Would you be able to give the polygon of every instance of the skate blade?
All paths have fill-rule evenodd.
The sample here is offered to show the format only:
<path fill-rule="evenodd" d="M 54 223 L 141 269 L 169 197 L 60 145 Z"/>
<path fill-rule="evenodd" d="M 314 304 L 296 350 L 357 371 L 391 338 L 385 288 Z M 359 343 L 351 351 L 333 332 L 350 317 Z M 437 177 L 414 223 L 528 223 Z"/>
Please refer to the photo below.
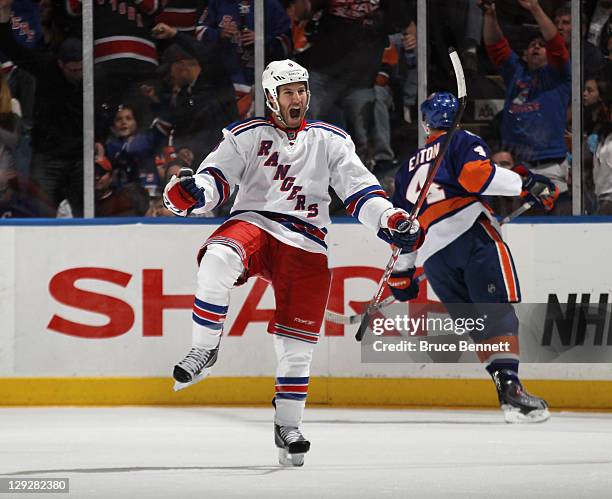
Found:
<path fill-rule="evenodd" d="M 173 389 L 176 392 L 184 389 L 189 387 L 190 386 L 195 384 L 207 377 L 210 373 L 210 369 L 204 369 L 200 375 L 196 376 L 193 380 L 187 383 L 183 383 L 176 380 Z"/>
<path fill-rule="evenodd" d="M 289 454 L 286 449 L 279 449 L 279 463 L 281 466 L 292 467 L 299 467 L 303 466 L 304 462 L 304 453 Z"/>
<path fill-rule="evenodd" d="M 520 410 L 514 407 L 506 406 L 502 406 L 506 423 L 513 424 L 521 424 L 540 423 L 544 422 L 550 418 L 550 411 L 547 409 L 536 410 L 532 411 L 527 414 L 523 414 Z"/>

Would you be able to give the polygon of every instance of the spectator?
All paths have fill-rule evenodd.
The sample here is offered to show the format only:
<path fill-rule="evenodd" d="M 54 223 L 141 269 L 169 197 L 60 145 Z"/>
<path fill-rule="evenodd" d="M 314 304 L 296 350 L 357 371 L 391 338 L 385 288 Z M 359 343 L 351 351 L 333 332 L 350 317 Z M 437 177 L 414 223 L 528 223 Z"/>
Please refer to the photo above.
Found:
<path fill-rule="evenodd" d="M 31 142 L 30 133 L 32 126 L 32 118 L 34 99 L 35 80 L 29 73 L 19 68 L 4 54 L 0 53 L 0 61 L 3 70 L 9 74 L 9 82 L 13 96 L 19 100 L 22 112 L 22 135 L 15 153 L 15 160 L 18 171 L 28 174 L 31 157 Z M 40 10 L 38 5 L 30 0 L 24 0 L 12 3 L 11 8 L 11 22 L 13 37 L 21 46 L 28 48 L 39 48 L 43 41 L 43 29 L 41 23 Z"/>
<path fill-rule="evenodd" d="M 483 38 L 489 58 L 498 68 L 506 84 L 506 96 L 502 119 L 502 143 L 516 158 L 535 173 L 544 175 L 551 179 L 559 189 L 560 195 L 552 212 L 542 212 L 556 215 L 571 214 L 571 200 L 567 185 L 568 167 L 564 134 L 571 84 L 569 54 L 562 38 L 554 24 L 542 9 L 537 0 L 518 0 L 520 5 L 531 13 L 538 23 L 541 33 L 531 40 L 526 50 L 526 63 L 512 50 L 497 21 L 494 4 L 483 4 L 482 0 L 477 0 L 484 9 Z"/>
<path fill-rule="evenodd" d="M 15 164 L 15 152 L 19 141 L 20 123 L 20 109 L 19 102 L 11 96 L 10 88 L 4 74 L 0 73 L 0 218 L 17 217 L 34 217 L 43 215 L 44 206 L 35 202 L 42 197 L 33 195 L 34 191 L 26 178 L 21 178 Z"/>
<path fill-rule="evenodd" d="M 305 54 L 304 62 L 310 69 L 310 86 L 311 90 L 310 113 L 313 118 L 340 124 L 348 127 L 355 143 L 357 152 L 363 161 L 368 161 L 368 133 L 372 120 L 372 112 L 375 100 L 374 87 L 375 81 L 381 62 L 384 50 L 388 43 L 388 34 L 399 32 L 408 24 L 407 4 L 400 2 L 382 2 L 330 0 L 327 4 L 318 26 L 317 34 L 312 41 L 312 45 Z M 346 118 L 346 123 L 333 114 L 335 109 L 342 109 Z M 322 5 L 313 1 L 313 10 Z"/>
<path fill-rule="evenodd" d="M 63 13 L 56 2 L 52 0 L 39 0 L 39 13 L 42 32 L 42 36 L 40 42 L 40 47 L 51 51 L 55 51 L 66 37 L 65 34 L 65 29 L 61 22 Z"/>
<path fill-rule="evenodd" d="M 15 154 L 15 165 L 19 173 L 25 176 L 29 176 L 30 165 L 32 153 L 31 148 L 31 132 L 33 124 L 33 117 L 35 97 L 35 87 L 36 83 L 35 79 L 29 72 L 25 71 L 17 66 L 10 60 L 0 53 L 0 71 L 7 79 L 12 96 L 19 102 L 21 110 L 21 136 Z"/>
<path fill-rule="evenodd" d="M 592 78 L 600 72 L 603 66 L 604 58 L 599 48 L 585 38 L 582 43 L 582 50 L 584 78 L 588 79 Z M 572 32 L 571 15 L 571 9 L 567 7 L 561 7 L 555 10 L 553 19 L 559 33 L 564 40 L 569 52 L 571 49 L 571 36 Z M 586 36 L 587 28 L 586 18 L 583 17 L 581 24 L 582 28 L 582 35 Z"/>
<path fill-rule="evenodd" d="M 609 54 L 609 50 L 607 43 L 612 30 L 612 0 L 599 0 L 596 5 L 591 18 L 588 30 L 588 41 L 599 48 L 603 54 Z"/>
<path fill-rule="evenodd" d="M 69 35 L 82 39 L 82 5 L 81 0 L 63 0 L 64 5 L 62 10 L 63 18 L 63 27 Z"/>
<path fill-rule="evenodd" d="M 308 23 L 311 22 L 312 14 L 311 9 L 310 0 L 283 0 L 283 4 L 291 23 L 291 27 L 293 54 L 297 56 L 306 50 L 310 47 L 310 43 L 308 39 L 307 32 Z"/>
<path fill-rule="evenodd" d="M 124 0 L 120 2 L 113 0 L 98 0 L 93 4 L 94 34 L 94 58 L 95 98 L 97 106 L 112 105 L 128 100 L 133 101 L 140 98 L 137 85 L 154 76 L 154 72 L 158 65 L 158 58 L 155 44 L 151 35 L 151 29 L 155 22 L 155 16 L 161 12 L 164 0 Z M 82 0 L 67 0 L 67 11 L 74 16 L 81 16 Z"/>
<path fill-rule="evenodd" d="M 609 114 L 608 120 L 604 127 L 602 128 L 593 158 L 593 176 L 598 205 L 597 214 L 602 215 L 612 215 L 612 128 L 610 124 L 612 118 Z"/>
<path fill-rule="evenodd" d="M 160 173 L 160 177 L 163 179 L 162 190 L 174 175 L 178 176 L 181 168 L 192 168 L 194 157 L 192 152 L 186 148 L 181 148 L 165 162 L 159 165 L 158 169 Z M 152 199 L 150 208 L 146 216 L 158 217 L 175 216 L 164 206 L 161 195 Z M 218 216 L 226 216 L 230 213 L 219 208 L 209 213 L 195 215 L 195 216 L 207 218 Z M 231 209 L 235 195 L 235 192 L 224 205 L 228 205 Z"/>
<path fill-rule="evenodd" d="M 447 47 L 452 46 L 459 48 L 462 62 L 466 75 L 471 76 L 477 72 L 478 68 L 477 50 L 480 44 L 482 29 L 482 12 L 473 0 L 457 0 L 450 2 L 443 0 L 429 0 L 428 9 L 436 14 L 428 15 L 428 33 L 430 52 L 429 65 L 434 69 L 430 72 L 433 87 L 447 87 L 452 69 L 448 56 Z"/>
<path fill-rule="evenodd" d="M 195 30 L 198 19 L 198 13 L 206 8 L 207 0 L 166 0 L 161 13 L 155 18 L 155 24 L 163 23 L 175 28 L 179 31 L 188 35 L 195 36 Z"/>
<path fill-rule="evenodd" d="M 22 46 L 28 48 L 38 48 L 43 36 L 39 10 L 39 6 L 31 0 L 20 0 L 16 2 L 8 2 L 12 4 L 11 21 L 14 39 Z"/>
<path fill-rule="evenodd" d="M 586 139 L 585 166 L 589 174 L 589 162 L 592 155 L 592 178 L 597 204 L 597 214 L 606 215 L 612 215 L 612 127 L 611 123 L 612 97 L 612 86 L 610 82 L 605 80 L 587 80 L 583 96 L 585 115 L 585 133 Z"/>
<path fill-rule="evenodd" d="M 95 185 L 94 189 L 95 195 L 95 212 L 97 217 L 143 216 L 149 208 L 149 195 L 145 189 L 140 185 L 136 183 L 129 183 L 117 188 L 113 188 L 113 171 L 111 162 L 104 155 L 104 148 L 99 142 L 96 146 L 95 169 L 94 168 Z"/>
<path fill-rule="evenodd" d="M 598 128 L 607 118 L 607 114 L 609 110 L 606 101 L 609 102 L 609 94 L 611 90 L 611 85 L 609 81 L 598 79 L 589 79 L 584 83 L 583 99 L 585 120 L 584 121 L 584 130 L 587 136 L 598 132 Z"/>
<path fill-rule="evenodd" d="M 209 0 L 208 5 L 196 29 L 196 37 L 206 47 L 218 51 L 233 82 L 241 118 L 252 115 L 252 89 L 254 82 L 254 0 Z M 265 46 L 266 64 L 273 60 L 285 59 L 292 54 L 290 20 L 279 0 L 264 0 L 265 20 Z"/>
<path fill-rule="evenodd" d="M 37 79 L 32 137 L 33 154 L 31 167 L 32 177 L 48 196 L 56 208 L 62 200 L 67 198 L 75 216 L 83 216 L 83 128 L 82 47 L 81 41 L 70 37 L 60 45 L 57 58 L 50 58 L 33 49 L 24 48 L 15 41 L 11 33 L 10 20 L 10 12 L 11 0 L 0 0 L 0 44 L 4 53 L 19 66 L 34 75 Z"/>
<path fill-rule="evenodd" d="M 151 196 L 158 195 L 160 191 L 160 180 L 155 164 L 155 151 L 169 132 L 169 125 L 156 118 L 150 128 L 144 131 L 139 131 L 134 108 L 128 105 L 120 105 L 116 111 L 112 128 L 112 138 L 106 143 L 106 155 L 113 165 L 114 181 L 118 187 L 129 183 L 137 183 L 145 187 Z"/>
<path fill-rule="evenodd" d="M 155 27 L 155 36 L 161 39 L 170 39 L 176 41 L 164 51 L 159 71 L 163 78 L 163 87 L 161 91 L 151 86 L 142 87 L 145 92 L 159 110 L 160 115 L 174 127 L 176 145 L 178 148 L 187 147 L 193 152 L 197 164 L 205 157 L 221 138 L 220 129 L 239 118 L 231 81 L 214 53 L 206 53 L 199 49 L 198 44 L 189 37 L 162 23 Z"/>
<path fill-rule="evenodd" d="M 504 168 L 512 170 L 515 166 L 514 159 L 510 151 L 503 150 L 499 150 L 493 154 L 491 158 L 496 165 Z"/>
<path fill-rule="evenodd" d="M 187 167 L 191 168 L 193 165 L 194 159 L 194 155 L 192 151 L 190 149 L 183 147 L 184 148 L 180 148 L 177 152 L 177 158 L 182 161 L 184 167 Z"/>
<path fill-rule="evenodd" d="M 583 125 L 582 158 L 582 199 L 583 211 L 588 214 L 592 214 L 597 212 L 597 197 L 595 193 L 595 188 L 593 174 L 593 162 L 599 139 L 598 132 L 600 131 L 602 124 L 606 119 L 607 113 L 606 107 L 603 102 L 602 96 L 606 94 L 608 86 L 604 80 L 587 80 L 584 85 L 583 98 L 583 114 L 584 118 Z M 571 133 L 566 134 L 566 143 L 568 143 L 568 148 L 571 152 Z"/>
<path fill-rule="evenodd" d="M 416 104 L 417 88 L 416 43 L 416 24 L 412 21 L 402 32 L 390 36 L 390 45 L 385 50 L 383 57 L 383 65 L 376 78 L 372 134 L 371 142 L 372 146 L 372 159 L 374 166 L 373 170 L 377 175 L 398 166 L 396 155 L 392 148 L 391 141 L 391 113 L 395 107 L 394 90 L 399 87 L 400 99 L 403 111 L 403 120 L 407 123 L 412 124 L 412 107 Z"/>
<path fill-rule="evenodd" d="M 9 85 L 4 75 L 0 72 L 0 177 L 0 190 L 4 187 L 8 179 L 16 175 L 15 156 L 15 151 L 19 142 L 20 132 L 20 106 L 18 101 L 12 97 Z"/>
<path fill-rule="evenodd" d="M 176 153 L 175 157 L 164 163 L 160 169 L 160 173 L 163 173 L 162 182 L 162 191 L 173 176 L 178 176 L 181 169 L 189 166 L 189 163 L 184 160 L 189 158 L 191 153 L 189 150 L 184 148 Z M 147 216 L 160 217 L 170 217 L 175 215 L 165 207 L 161 196 L 156 196 L 152 201 Z"/>
<path fill-rule="evenodd" d="M 177 151 L 174 147 L 169 145 L 165 147 L 162 154 L 156 157 L 156 164 L 159 177 L 162 181 L 162 191 L 170 177 L 168 177 L 168 170 L 172 167 L 177 167 L 179 171 L 182 168 L 189 168 L 194 169 L 193 160 L 194 162 L 194 156 L 192 151 L 187 148 L 182 148 Z M 174 140 L 171 136 L 169 143 L 170 143 Z"/>

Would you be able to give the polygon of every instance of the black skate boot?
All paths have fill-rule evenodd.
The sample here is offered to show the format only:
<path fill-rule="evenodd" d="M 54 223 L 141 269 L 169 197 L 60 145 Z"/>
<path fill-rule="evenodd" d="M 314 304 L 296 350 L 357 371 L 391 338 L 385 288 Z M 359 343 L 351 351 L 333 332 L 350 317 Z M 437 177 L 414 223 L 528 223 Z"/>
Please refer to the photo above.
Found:
<path fill-rule="evenodd" d="M 492 376 L 497 389 L 501 408 L 504 413 L 506 423 L 525 423 L 544 422 L 551 416 L 546 401 L 525 391 L 515 373 L 507 369 L 502 369 L 493 373 Z"/>
<path fill-rule="evenodd" d="M 213 349 L 196 347 L 192 347 L 187 356 L 174 367 L 173 376 L 176 381 L 174 389 L 176 391 L 183 389 L 205 378 L 209 373 L 211 368 L 216 362 L 218 355 L 219 345 Z"/>
<path fill-rule="evenodd" d="M 308 452 L 310 448 L 310 442 L 306 440 L 300 431 L 298 427 L 282 426 L 275 424 L 274 429 L 275 443 L 279 450 L 279 463 L 283 466 L 303 466 L 304 462 L 304 454 Z"/>

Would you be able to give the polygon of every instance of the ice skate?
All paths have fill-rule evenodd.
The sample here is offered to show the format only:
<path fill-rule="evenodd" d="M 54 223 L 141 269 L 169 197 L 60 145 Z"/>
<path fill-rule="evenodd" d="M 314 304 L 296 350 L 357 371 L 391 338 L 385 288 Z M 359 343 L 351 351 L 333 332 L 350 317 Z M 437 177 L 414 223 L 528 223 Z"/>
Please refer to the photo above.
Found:
<path fill-rule="evenodd" d="M 219 347 L 218 344 L 216 348 L 211 349 L 196 347 L 192 347 L 187 356 L 174 367 L 173 376 L 176 381 L 174 387 L 174 391 L 179 391 L 200 381 L 209 375 L 211 369 L 217 360 Z"/>
<path fill-rule="evenodd" d="M 529 423 L 544 422 L 551 416 L 546 401 L 525 391 L 521 384 L 518 380 L 511 376 L 512 372 L 508 370 L 503 369 L 493 373 L 493 379 L 497 388 L 500 405 L 507 423 Z"/>
<path fill-rule="evenodd" d="M 298 427 L 282 426 L 275 424 L 274 429 L 275 443 L 279 450 L 279 463 L 283 466 L 292 466 L 296 467 L 303 466 L 304 462 L 304 454 L 310 450 L 310 442 L 306 440 L 300 431 Z"/>

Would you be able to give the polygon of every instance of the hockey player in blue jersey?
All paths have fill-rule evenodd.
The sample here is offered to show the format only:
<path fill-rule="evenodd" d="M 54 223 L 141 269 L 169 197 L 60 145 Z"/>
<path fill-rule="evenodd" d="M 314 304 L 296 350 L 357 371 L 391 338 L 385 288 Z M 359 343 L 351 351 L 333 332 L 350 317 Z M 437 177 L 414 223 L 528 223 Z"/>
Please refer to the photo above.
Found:
<path fill-rule="evenodd" d="M 510 250 L 501 237 L 499 226 L 484 197 L 493 195 L 514 196 L 522 195 L 535 204 L 551 209 L 558 191 L 548 178 L 525 171 L 523 176 L 503 168 L 497 168 L 490 158 L 489 148 L 481 138 L 465 130 L 457 130 L 436 174 L 417 218 L 421 233 L 421 243 L 416 251 L 401 255 L 389 280 L 390 289 L 397 300 L 404 301 L 416 298 L 420 287 L 414 278 L 416 267 L 422 265 L 431 287 L 452 314 L 466 308 L 456 304 L 470 304 L 475 311 L 486 309 L 490 314 L 485 332 L 473 335 L 473 340 L 479 343 L 508 342 L 510 351 L 502 353 L 480 353 L 480 359 L 495 382 L 501 407 L 508 423 L 545 421 L 549 416 L 546 402 L 524 390 L 518 377 L 518 320 L 511 303 L 521 302 L 520 289 Z M 451 93 L 440 92 L 432 94 L 420 107 L 428 141 L 398 170 L 393 201 L 395 206 L 410 211 L 416 202 L 420 192 L 458 108 L 458 101 Z"/>

